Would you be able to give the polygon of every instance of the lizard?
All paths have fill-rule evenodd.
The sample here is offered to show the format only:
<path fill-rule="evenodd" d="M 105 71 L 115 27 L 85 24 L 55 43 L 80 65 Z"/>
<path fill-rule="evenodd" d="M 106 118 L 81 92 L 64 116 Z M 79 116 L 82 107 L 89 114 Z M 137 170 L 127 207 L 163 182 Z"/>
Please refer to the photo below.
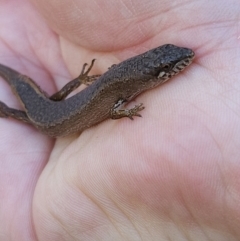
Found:
<path fill-rule="evenodd" d="M 0 101 L 0 117 L 10 117 L 30 124 L 34 126 L 43 133 L 52 137 L 58 137 L 70 135 L 77 132 L 80 132 L 109 118 L 116 119 L 127 117 L 131 119 L 135 116 L 142 116 L 138 113 L 144 109 L 143 103 L 135 105 L 132 109 L 119 109 L 123 104 L 129 102 L 142 92 L 164 83 L 183 70 L 191 63 L 195 55 L 192 49 L 180 47 L 170 44 L 165 44 L 138 55 L 130 58 L 118 64 L 114 64 L 104 74 L 89 76 L 88 75 L 94 64 L 94 58 L 86 71 L 87 64 L 85 63 L 79 76 L 68 83 L 59 91 L 51 96 L 49 96 L 30 78 L 4 65 L 0 64 L 0 75 L 10 86 L 13 92 L 18 98 L 23 106 L 24 111 L 11 108 L 4 103 Z M 66 98 L 70 93 L 82 84 L 90 85 L 73 96 Z"/>

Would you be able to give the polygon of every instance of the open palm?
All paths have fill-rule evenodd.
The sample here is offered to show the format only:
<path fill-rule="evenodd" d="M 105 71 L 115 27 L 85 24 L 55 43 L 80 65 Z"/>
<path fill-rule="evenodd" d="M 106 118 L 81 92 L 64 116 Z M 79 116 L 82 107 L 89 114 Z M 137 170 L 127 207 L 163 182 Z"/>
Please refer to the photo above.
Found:
<path fill-rule="evenodd" d="M 54 140 L 43 135 L 30 126 L 10 119 L 0 119 L 0 153 L 1 157 L 0 182 L 0 240 L 44 240 L 221 240 L 239 240 L 240 234 L 240 177 L 240 82 L 239 69 L 240 63 L 238 15 L 240 8 L 240 4 L 238 0 L 222 1 L 185 1 L 136 1 L 104 1 L 63 0 L 57 1 L 34 1 L 35 7 L 27 0 L 2 0 L 0 11 L 0 63 L 7 65 L 29 76 L 51 95 L 67 82 L 78 75 L 84 62 L 90 63 L 93 58 L 98 59 L 91 74 L 102 73 L 111 65 L 165 43 L 191 48 L 196 52 L 196 59 L 188 69 L 169 82 L 137 97 L 135 103 L 144 103 L 146 109 L 141 112 L 143 118 L 112 120 L 108 120 L 79 134 Z M 5 82 L 1 81 L 0 100 L 13 107 L 20 108 L 20 105 Z"/>

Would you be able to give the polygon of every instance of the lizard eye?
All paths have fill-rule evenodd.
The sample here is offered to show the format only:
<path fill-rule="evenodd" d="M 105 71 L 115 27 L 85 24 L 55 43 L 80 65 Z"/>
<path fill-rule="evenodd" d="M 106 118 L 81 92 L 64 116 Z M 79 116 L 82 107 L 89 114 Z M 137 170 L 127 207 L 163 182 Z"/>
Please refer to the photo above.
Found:
<path fill-rule="evenodd" d="M 165 64 L 162 66 L 162 70 L 167 71 L 171 69 L 171 65 L 169 64 Z"/>

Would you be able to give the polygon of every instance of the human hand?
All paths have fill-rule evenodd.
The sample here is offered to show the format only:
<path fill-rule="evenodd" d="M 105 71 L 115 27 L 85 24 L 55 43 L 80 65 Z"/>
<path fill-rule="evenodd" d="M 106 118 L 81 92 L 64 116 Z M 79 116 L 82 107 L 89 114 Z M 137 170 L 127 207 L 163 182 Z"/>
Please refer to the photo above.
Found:
<path fill-rule="evenodd" d="M 93 74 L 105 72 L 108 67 L 129 57 L 166 43 L 170 43 L 191 48 L 196 52 L 196 60 L 188 69 L 169 82 L 139 96 L 137 102 L 143 102 L 146 108 L 142 113 L 143 118 L 135 118 L 134 123 L 125 118 L 117 121 L 108 120 L 83 132 L 79 135 L 58 139 L 53 147 L 53 141 L 27 125 L 9 119 L 0 119 L 1 147 L 1 164 L 0 183 L 2 188 L 0 211 L 2 240 L 168 240 L 239 240 L 239 185 L 240 129 L 239 125 L 240 101 L 238 90 L 240 83 L 238 71 L 239 63 L 237 25 L 238 1 L 222 2 L 190 1 L 183 4 L 180 0 L 178 5 L 168 1 L 133 1 L 129 2 L 89 1 L 33 1 L 46 19 L 47 23 L 26 0 L 20 1 L 8 1 L 2 3 L 0 15 L 2 25 L 0 29 L 1 43 L 1 62 L 30 76 L 45 90 L 50 94 L 59 89 L 72 78 L 78 75 L 83 63 L 90 62 L 93 57 L 97 59 Z M 15 104 L 12 94 L 5 83 L 1 81 L 0 99 L 11 106 Z M 56 36 L 49 26 L 56 31 Z"/>

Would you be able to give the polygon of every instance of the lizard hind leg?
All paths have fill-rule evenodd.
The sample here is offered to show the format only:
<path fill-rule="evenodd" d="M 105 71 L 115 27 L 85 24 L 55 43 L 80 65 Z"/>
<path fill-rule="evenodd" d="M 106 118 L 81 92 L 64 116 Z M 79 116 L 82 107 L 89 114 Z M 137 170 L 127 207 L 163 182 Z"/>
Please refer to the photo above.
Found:
<path fill-rule="evenodd" d="M 27 115 L 25 111 L 23 111 L 15 109 L 9 107 L 4 103 L 0 101 L 0 117 L 7 118 L 7 117 L 11 117 L 18 120 L 31 124 L 31 122 Z"/>
<path fill-rule="evenodd" d="M 0 117 L 4 118 L 11 117 L 18 120 L 23 121 L 27 123 L 30 123 L 30 121 L 26 113 L 26 112 L 8 107 L 6 104 L 0 101 Z M 0 75 L 12 88 L 13 82 L 13 81 L 17 80 L 21 75 L 20 73 L 8 67 L 1 64 L 0 65 Z"/>

